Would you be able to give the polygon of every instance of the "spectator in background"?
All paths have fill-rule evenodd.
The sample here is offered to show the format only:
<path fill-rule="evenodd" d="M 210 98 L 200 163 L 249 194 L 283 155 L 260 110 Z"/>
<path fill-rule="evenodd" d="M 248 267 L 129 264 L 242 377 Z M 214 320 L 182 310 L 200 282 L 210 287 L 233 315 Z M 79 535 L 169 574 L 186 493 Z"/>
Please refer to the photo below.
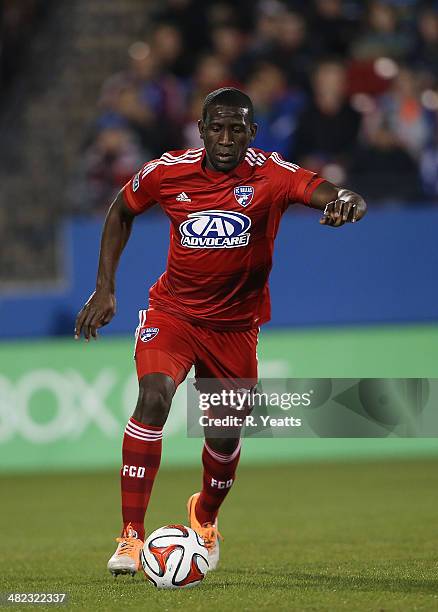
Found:
<path fill-rule="evenodd" d="M 209 54 L 201 58 L 196 66 L 192 81 L 190 85 L 190 94 L 187 117 L 183 129 L 183 141 L 185 147 L 197 147 L 202 146 L 199 136 L 199 132 L 197 126 L 197 121 L 201 115 L 202 101 L 209 91 L 226 86 L 243 87 L 237 80 L 233 78 L 226 63 L 218 56 L 213 54 Z"/>
<path fill-rule="evenodd" d="M 314 0 L 314 5 L 313 14 L 310 21 L 310 39 L 318 48 L 320 54 L 324 56 L 345 56 L 358 31 L 358 21 L 347 18 L 344 14 L 343 4 L 343 0 Z"/>
<path fill-rule="evenodd" d="M 411 201 L 421 198 L 420 178 L 417 165 L 414 160 L 400 143 L 390 126 L 382 118 L 380 124 L 362 145 L 353 154 L 349 170 L 349 183 L 355 189 L 360 187 L 365 196 L 371 200 L 378 202 Z"/>
<path fill-rule="evenodd" d="M 351 107 L 346 95 L 346 71 L 342 63 L 330 60 L 322 62 L 317 66 L 312 79 L 313 95 L 308 105 L 299 118 L 298 126 L 295 136 L 295 145 L 290 155 L 290 159 L 296 159 L 302 165 L 320 173 L 329 180 L 325 173 L 325 169 L 329 164 L 333 170 L 333 164 L 337 169 L 337 178 L 344 178 L 346 165 L 348 158 L 355 146 L 360 126 L 361 118 L 360 114 Z"/>
<path fill-rule="evenodd" d="M 250 43 L 250 53 L 256 58 L 264 57 L 267 54 L 274 44 L 278 26 L 282 16 L 286 11 L 285 6 L 277 0 L 272 0 L 260 3 L 253 33 Z"/>
<path fill-rule="evenodd" d="M 438 7 L 435 11 L 431 6 L 421 11 L 418 17 L 417 26 L 417 37 L 413 52 L 411 56 L 411 63 L 421 74 L 424 87 L 436 87 L 438 83 Z"/>
<path fill-rule="evenodd" d="M 421 151 L 428 143 L 433 126 L 431 114 L 424 108 L 421 102 L 417 78 L 413 71 L 406 67 L 402 67 L 393 81 L 392 87 L 387 93 L 382 95 L 379 102 L 380 110 L 385 122 L 403 147 L 417 160 Z"/>
<path fill-rule="evenodd" d="M 176 132 L 184 120 L 187 92 L 187 80 L 192 72 L 193 61 L 186 49 L 180 33 L 177 27 L 171 24 L 161 23 L 154 31 L 151 42 L 150 53 L 154 58 L 159 68 L 158 80 L 163 96 L 160 118 L 166 121 L 170 127 L 170 135 L 176 137 Z M 169 148 L 170 138 L 164 148 Z M 160 145 L 160 155 L 164 146 Z"/>
<path fill-rule="evenodd" d="M 306 23 L 302 15 L 290 11 L 282 13 L 280 12 L 276 17 L 276 27 L 273 39 L 268 47 L 260 53 L 259 59 L 263 59 L 278 66 L 286 76 L 289 86 L 301 89 L 308 89 L 308 75 L 314 56 L 314 48 L 309 42 L 307 36 L 307 28 Z"/>
<path fill-rule="evenodd" d="M 375 0 L 369 5 L 367 22 L 363 32 L 352 45 L 351 52 L 354 58 L 363 60 L 384 57 L 402 60 L 408 56 L 411 51 L 413 42 L 412 37 L 409 32 L 402 29 L 396 7 L 388 2 L 384 2 L 379 0 Z"/>
<path fill-rule="evenodd" d="M 210 31 L 215 28 L 227 25 L 236 25 L 238 21 L 238 16 L 237 5 L 240 3 L 234 3 L 226 1 L 216 0 L 213 2 L 206 2 L 206 12 L 208 24 L 208 28 Z"/>
<path fill-rule="evenodd" d="M 211 37 L 212 46 L 214 55 L 220 59 L 227 67 L 229 72 L 235 76 L 238 80 L 244 80 L 246 76 L 251 63 L 250 59 L 246 51 L 247 43 L 247 38 L 245 34 L 234 26 L 226 25 L 216 27 L 212 30 Z"/>
<path fill-rule="evenodd" d="M 246 89 L 254 104 L 258 126 L 258 130 L 254 146 L 259 147 L 264 150 L 280 152 L 283 156 L 287 157 L 293 145 L 293 139 L 296 128 L 297 116 L 304 104 L 304 94 L 291 91 L 288 87 L 286 78 L 283 72 L 274 64 L 262 63 L 255 71 L 247 83 Z"/>
<path fill-rule="evenodd" d="M 108 203 L 112 201 L 117 193 L 139 168 L 146 157 L 151 157 L 150 153 L 141 148 L 132 131 L 126 128 L 125 122 L 114 117 L 104 128 L 100 130 L 95 139 L 85 151 L 81 158 L 81 165 L 78 169 L 75 185 L 71 195 L 75 209 L 79 212 L 85 212 L 104 213 L 108 207 Z"/>
<path fill-rule="evenodd" d="M 185 148 L 198 148 L 204 146 L 199 134 L 198 121 L 202 108 L 204 97 L 201 93 L 197 93 L 192 96 L 190 105 L 187 110 L 187 115 L 183 130 L 183 140 Z"/>
<path fill-rule="evenodd" d="M 239 81 L 232 75 L 227 65 L 218 55 L 212 54 L 207 54 L 200 58 L 196 66 L 190 88 L 193 96 L 204 95 L 213 89 L 226 86 L 232 86 L 237 87 L 241 86 Z"/>
<path fill-rule="evenodd" d="M 161 3 L 156 11 L 155 18 L 155 23 L 163 22 L 174 25 L 181 33 L 185 48 L 190 57 L 194 57 L 206 49 L 208 42 L 209 31 L 207 25 L 207 18 L 206 14 L 208 3 L 201 0 L 166 0 Z"/>
<path fill-rule="evenodd" d="M 17 73 L 26 57 L 28 44 L 23 44 L 24 40 L 28 43 L 38 29 L 39 24 L 51 10 L 50 3 L 44 0 L 30 0 L 19 2 L 15 0 L 4 0 L 0 5 L 0 84 L 2 87 L 2 95 L 6 87 Z"/>
<path fill-rule="evenodd" d="M 151 52 L 160 68 L 164 73 L 172 75 L 180 79 L 185 79 L 189 77 L 191 73 L 193 65 L 193 59 L 185 46 L 181 32 L 175 24 L 163 22 L 158 24 L 153 33 L 151 39 Z"/>
<path fill-rule="evenodd" d="M 130 63 L 127 71 L 112 76 L 103 85 L 100 102 L 100 106 L 103 111 L 97 123 L 97 130 L 105 128 L 108 122 L 112 122 L 114 117 L 125 122 L 126 127 L 131 129 L 144 147 L 151 151 L 153 156 L 159 156 L 168 146 L 172 141 L 174 149 L 179 142 L 178 133 L 178 122 L 182 121 L 181 109 L 184 105 L 184 92 L 174 77 L 163 71 L 159 63 L 159 55 L 154 53 L 148 43 L 136 42 L 130 47 Z"/>
<path fill-rule="evenodd" d="M 196 67 L 193 82 L 193 91 L 205 93 L 211 87 L 232 86 L 236 86 L 240 83 L 231 72 L 228 66 L 218 55 L 212 54 L 208 54 L 201 58 Z"/>

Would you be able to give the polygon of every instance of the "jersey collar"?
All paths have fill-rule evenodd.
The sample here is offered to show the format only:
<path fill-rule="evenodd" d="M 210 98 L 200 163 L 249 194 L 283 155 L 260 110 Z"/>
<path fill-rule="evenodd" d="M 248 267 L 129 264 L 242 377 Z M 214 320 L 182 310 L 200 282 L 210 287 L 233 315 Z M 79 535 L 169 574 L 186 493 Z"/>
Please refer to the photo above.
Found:
<path fill-rule="evenodd" d="M 205 174 L 210 177 L 217 179 L 222 177 L 237 178 L 246 178 L 250 176 L 253 172 L 253 168 L 245 159 L 235 168 L 229 172 L 222 172 L 206 168 L 206 152 L 204 148 L 203 153 L 201 160 L 201 166 Z"/>

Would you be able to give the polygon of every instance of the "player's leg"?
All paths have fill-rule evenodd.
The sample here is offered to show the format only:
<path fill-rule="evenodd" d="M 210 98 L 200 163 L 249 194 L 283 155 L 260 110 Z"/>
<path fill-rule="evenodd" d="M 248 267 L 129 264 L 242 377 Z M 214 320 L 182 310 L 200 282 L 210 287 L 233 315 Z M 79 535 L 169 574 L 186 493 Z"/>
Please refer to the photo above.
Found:
<path fill-rule="evenodd" d="M 219 540 L 221 536 L 218 530 L 218 515 L 219 509 L 235 480 L 235 475 L 240 456 L 241 438 L 224 439 L 220 438 L 205 438 L 202 454 L 203 475 L 201 491 L 192 495 L 189 499 L 187 504 L 190 526 L 201 535 L 209 551 L 209 570 L 215 570 L 218 564 L 220 551 Z"/>
<path fill-rule="evenodd" d="M 205 351 L 202 361 L 197 368 L 197 379 L 218 379 L 222 385 L 230 389 L 244 388 L 251 389 L 257 382 L 257 356 L 258 328 L 242 332 L 214 332 L 209 335 L 209 342 L 205 344 Z M 196 504 L 196 513 L 201 523 L 214 523 L 220 508 L 235 481 L 235 476 L 240 457 L 240 430 L 234 429 L 222 431 L 220 435 L 211 435 L 211 430 L 206 430 L 206 436 L 202 455 L 203 469 L 203 486 Z"/>
<path fill-rule="evenodd" d="M 217 516 L 221 506 L 234 483 L 240 456 L 240 430 L 233 429 L 231 434 L 222 431 L 223 436 L 212 436 L 207 433 L 202 453 L 203 475 L 201 492 L 191 496 L 188 503 L 190 525 L 208 541 L 210 569 L 215 569 L 219 560 L 219 538 Z M 243 332 L 212 332 L 203 344 L 204 348 L 202 359 L 197 365 L 197 381 L 202 385 L 202 379 L 222 379 L 229 388 L 252 388 L 257 383 L 257 356 L 256 351 L 258 336 L 258 328 Z"/>
<path fill-rule="evenodd" d="M 123 528 L 127 529 L 129 525 L 136 531 L 140 539 L 144 541 L 144 518 L 154 482 L 160 464 L 162 445 L 162 433 L 170 408 L 172 399 L 176 389 L 174 381 L 170 376 L 160 373 L 152 373 L 143 376 L 139 383 L 139 394 L 137 404 L 133 415 L 127 423 L 124 434 L 122 448 L 121 486 L 122 502 Z"/>
<path fill-rule="evenodd" d="M 162 431 L 170 409 L 172 399 L 178 384 L 184 379 L 193 362 L 193 357 L 184 337 L 185 330 L 170 317 L 161 313 L 154 313 L 153 317 L 148 316 L 147 321 L 143 319 L 136 333 L 137 338 L 135 355 L 139 385 L 139 393 L 136 407 L 125 428 L 122 447 L 121 487 L 123 526 L 122 534 L 118 541 L 118 548 L 108 563 L 108 568 L 113 574 L 124 573 L 134 574 L 139 565 L 139 555 L 144 539 L 144 519 L 161 458 Z"/>
<path fill-rule="evenodd" d="M 234 482 L 237 468 L 239 462 L 241 443 L 240 438 L 216 438 L 206 437 L 202 453 L 203 477 L 203 486 L 196 504 L 196 516 L 201 524 L 209 523 L 214 524 L 220 507 L 224 501 Z"/>

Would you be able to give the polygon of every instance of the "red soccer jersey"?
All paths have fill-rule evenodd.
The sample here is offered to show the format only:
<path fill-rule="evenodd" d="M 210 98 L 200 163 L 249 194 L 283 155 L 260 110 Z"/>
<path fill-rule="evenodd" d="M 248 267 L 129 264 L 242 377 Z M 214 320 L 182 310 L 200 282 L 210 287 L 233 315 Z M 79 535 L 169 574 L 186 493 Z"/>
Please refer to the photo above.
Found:
<path fill-rule="evenodd" d="M 294 202 L 309 203 L 312 192 L 323 181 L 314 173 L 287 162 L 277 153 L 268 153 L 249 147 L 244 161 L 232 171 L 225 173 L 210 170 L 205 167 L 205 150 L 201 148 L 165 153 L 158 159 L 145 164 L 124 188 L 124 197 L 129 208 L 139 214 L 158 202 L 171 221 L 170 244 L 166 270 L 149 291 L 149 307 L 169 312 L 192 323 L 218 330 L 244 330 L 259 326 L 270 319 L 270 301 L 268 279 L 272 265 L 273 247 L 281 216 L 289 204 Z"/>

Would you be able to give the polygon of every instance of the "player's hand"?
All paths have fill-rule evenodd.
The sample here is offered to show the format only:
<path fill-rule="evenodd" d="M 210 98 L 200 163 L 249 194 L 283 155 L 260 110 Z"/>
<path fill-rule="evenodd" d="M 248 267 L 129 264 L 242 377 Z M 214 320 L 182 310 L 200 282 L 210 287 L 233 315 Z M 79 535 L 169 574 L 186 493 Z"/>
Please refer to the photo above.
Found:
<path fill-rule="evenodd" d="M 340 190 L 338 199 L 328 203 L 327 204 L 324 210 L 323 216 L 320 220 L 320 224 L 335 227 L 339 227 L 348 222 L 352 222 L 353 223 L 361 219 L 366 214 L 366 204 L 362 197 L 355 193 L 347 190 Z"/>
<path fill-rule="evenodd" d="M 101 290 L 96 290 L 90 297 L 84 306 L 78 314 L 75 325 L 74 336 L 76 340 L 80 339 L 82 333 L 88 343 L 90 336 L 97 340 L 97 329 L 109 323 L 115 314 L 116 310 L 116 301 L 115 296 L 112 292 Z"/>

